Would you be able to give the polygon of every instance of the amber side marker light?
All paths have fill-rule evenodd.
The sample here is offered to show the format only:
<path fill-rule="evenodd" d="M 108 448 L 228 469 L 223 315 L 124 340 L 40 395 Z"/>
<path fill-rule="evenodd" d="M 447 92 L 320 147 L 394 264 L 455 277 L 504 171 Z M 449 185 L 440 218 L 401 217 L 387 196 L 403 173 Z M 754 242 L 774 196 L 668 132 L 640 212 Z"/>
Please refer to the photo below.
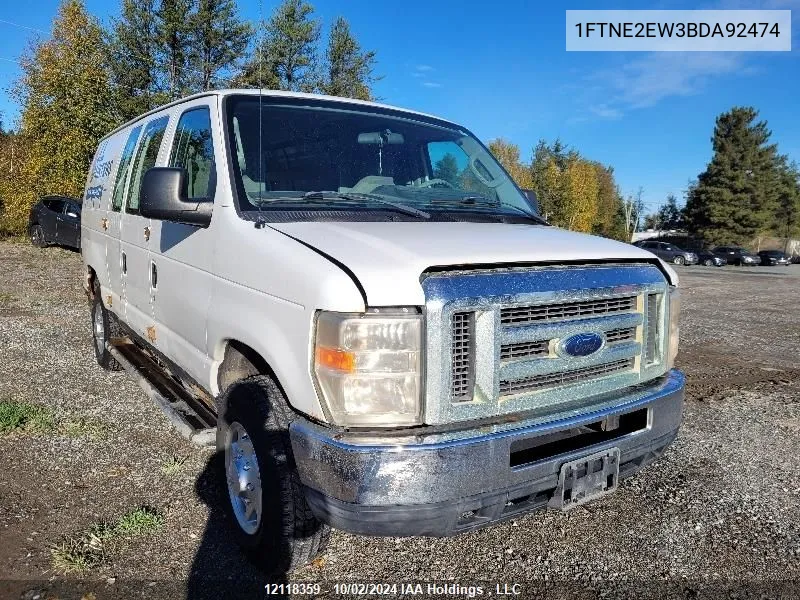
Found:
<path fill-rule="evenodd" d="M 356 359 L 354 353 L 338 349 L 318 346 L 315 352 L 316 365 L 323 366 L 338 371 L 348 373 L 353 373 L 356 369 Z"/>

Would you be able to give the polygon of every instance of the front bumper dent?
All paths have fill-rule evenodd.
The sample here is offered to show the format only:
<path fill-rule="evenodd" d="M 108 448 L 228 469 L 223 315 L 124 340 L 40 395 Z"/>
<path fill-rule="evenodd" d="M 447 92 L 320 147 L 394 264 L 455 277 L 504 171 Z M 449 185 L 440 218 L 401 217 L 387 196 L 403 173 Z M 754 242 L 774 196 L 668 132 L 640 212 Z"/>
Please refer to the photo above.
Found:
<path fill-rule="evenodd" d="M 312 512 L 321 520 L 339 529 L 363 535 L 405 536 L 417 535 L 438 536 L 452 535 L 545 507 L 557 486 L 561 464 L 614 446 L 620 449 L 620 478 L 627 477 L 659 456 L 675 438 L 680 424 L 684 395 L 684 376 L 675 369 L 666 375 L 641 386 L 617 392 L 617 402 L 598 410 L 589 409 L 582 413 L 444 433 L 363 437 L 354 433 L 340 433 L 300 418 L 291 424 L 290 435 L 297 465 Z M 616 423 L 619 416 L 621 422 L 638 420 L 641 426 L 601 431 L 601 423 Z"/>

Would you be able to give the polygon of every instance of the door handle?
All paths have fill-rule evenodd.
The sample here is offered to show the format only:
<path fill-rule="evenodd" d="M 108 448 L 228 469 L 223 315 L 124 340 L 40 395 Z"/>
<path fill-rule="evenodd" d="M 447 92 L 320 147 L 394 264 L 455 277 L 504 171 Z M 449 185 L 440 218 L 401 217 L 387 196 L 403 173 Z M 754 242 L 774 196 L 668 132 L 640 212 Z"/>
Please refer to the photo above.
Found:
<path fill-rule="evenodd" d="M 146 226 L 144 229 L 144 237 L 145 241 L 149 241 L 151 233 L 151 230 L 149 226 Z"/>
<path fill-rule="evenodd" d="M 157 270 L 156 264 L 153 262 L 151 262 L 151 287 L 156 290 L 158 281 Z"/>
<path fill-rule="evenodd" d="M 122 273 L 125 274 L 127 273 L 127 257 L 125 252 L 122 252 L 121 259 L 121 263 Z"/>

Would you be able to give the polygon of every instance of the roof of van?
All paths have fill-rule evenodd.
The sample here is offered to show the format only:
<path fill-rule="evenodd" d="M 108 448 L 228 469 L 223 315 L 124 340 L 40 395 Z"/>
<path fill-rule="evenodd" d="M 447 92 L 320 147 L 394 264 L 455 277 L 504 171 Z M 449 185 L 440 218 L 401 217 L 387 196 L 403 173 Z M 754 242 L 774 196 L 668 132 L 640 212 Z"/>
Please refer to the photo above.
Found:
<path fill-rule="evenodd" d="M 181 98 L 160 106 L 140 115 L 121 125 L 102 138 L 104 140 L 123 129 L 147 116 L 194 99 L 208 96 L 249 95 L 256 96 L 297 98 L 320 99 L 349 104 L 354 104 L 389 109 L 450 122 L 446 119 L 425 113 L 385 104 L 343 97 L 297 92 L 274 90 L 246 88 L 242 89 L 226 89 L 206 91 Z"/>

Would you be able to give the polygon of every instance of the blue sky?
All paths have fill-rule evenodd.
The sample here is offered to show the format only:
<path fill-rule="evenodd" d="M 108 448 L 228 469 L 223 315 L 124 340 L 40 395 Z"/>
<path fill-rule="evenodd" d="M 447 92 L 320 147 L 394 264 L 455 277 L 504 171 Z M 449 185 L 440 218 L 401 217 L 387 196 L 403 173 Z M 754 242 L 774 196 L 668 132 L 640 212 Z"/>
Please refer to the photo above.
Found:
<path fill-rule="evenodd" d="M 701 172 L 711 155 L 710 140 L 716 115 L 735 105 L 754 105 L 768 122 L 780 149 L 800 162 L 800 121 L 797 108 L 800 95 L 800 43 L 797 23 L 793 27 L 793 52 L 787 53 L 671 53 L 565 52 L 565 9 L 593 9 L 794 8 L 794 19 L 800 19 L 800 0 L 726 0 L 708 3 L 676 2 L 599 2 L 544 3 L 510 0 L 498 3 L 470 0 L 377 2 L 373 0 L 311 1 L 326 27 L 340 14 L 347 18 L 364 48 L 377 50 L 378 72 L 385 77 L 375 87 L 384 102 L 436 114 L 465 125 L 485 141 L 501 135 L 519 145 L 526 158 L 539 138 L 560 139 L 588 157 L 613 166 L 622 192 L 630 195 L 641 185 L 648 208 L 654 210 L 670 192 L 681 199 L 688 180 Z M 5 3 L 0 8 L 0 111 L 8 124 L 18 115 L 7 89 L 19 73 L 16 62 L 32 35 L 47 35 L 18 26 L 48 31 L 59 1 L 39 0 L 35 2 Z M 118 11 L 117 0 L 87 0 L 87 8 L 105 22 Z M 259 19 L 259 4 L 256 0 L 238 0 L 244 18 Z M 264 13 L 268 15 L 277 2 L 262 0 Z"/>

